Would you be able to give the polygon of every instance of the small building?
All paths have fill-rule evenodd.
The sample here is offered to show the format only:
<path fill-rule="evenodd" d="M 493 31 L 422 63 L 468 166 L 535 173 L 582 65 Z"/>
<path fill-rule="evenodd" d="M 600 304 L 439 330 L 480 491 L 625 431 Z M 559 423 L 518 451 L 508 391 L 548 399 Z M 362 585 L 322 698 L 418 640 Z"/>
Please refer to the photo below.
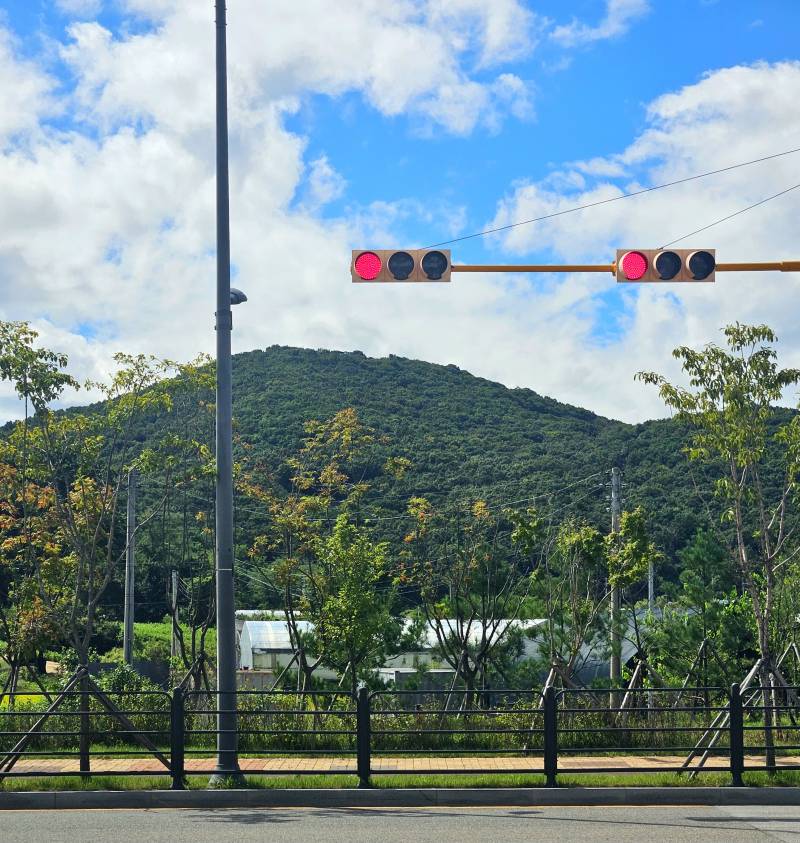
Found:
<path fill-rule="evenodd" d="M 295 651 L 292 643 L 288 623 L 284 620 L 243 620 L 239 638 L 240 660 L 240 668 L 246 670 L 250 669 L 271 670 L 284 666 L 290 661 Z M 302 634 L 313 631 L 313 626 L 308 621 L 297 621 L 298 627 Z"/>
<path fill-rule="evenodd" d="M 239 652 L 239 683 L 241 687 L 263 688 L 270 687 L 285 668 L 296 670 L 289 626 L 282 612 L 269 613 L 256 610 L 238 612 L 237 625 Z M 456 672 L 443 657 L 434 625 L 429 623 L 424 626 L 419 640 L 414 647 L 389 657 L 376 672 L 384 680 L 391 680 L 399 687 L 421 674 L 430 674 L 426 683 L 432 688 L 441 686 Z M 499 630 L 512 629 L 522 631 L 520 659 L 542 657 L 545 619 L 523 620 L 500 620 Z M 609 659 L 604 647 L 593 648 L 583 645 L 574 676 L 578 681 L 586 684 L 609 676 Z M 483 634 L 480 622 L 475 622 L 469 628 L 470 645 L 479 645 Z M 629 638 L 624 637 L 622 644 L 622 662 L 627 662 L 637 650 Z M 319 679 L 339 680 L 337 673 L 321 665 L 314 673 Z M 313 633 L 313 624 L 305 620 L 297 620 L 300 633 Z M 456 629 L 456 619 L 443 619 L 441 623 L 445 631 Z M 247 619 L 254 615 L 263 618 L 271 614 L 274 619 Z M 406 622 L 407 630 L 412 622 L 409 618 Z"/>
<path fill-rule="evenodd" d="M 276 676 L 285 668 L 291 665 L 295 652 L 292 642 L 288 623 L 284 620 L 244 620 L 239 635 L 239 670 L 244 671 L 263 671 Z M 316 676 L 322 679 L 333 679 L 338 678 L 336 673 L 321 666 L 314 672 Z M 313 624 L 304 620 L 298 620 L 297 625 L 301 634 L 313 632 Z"/>

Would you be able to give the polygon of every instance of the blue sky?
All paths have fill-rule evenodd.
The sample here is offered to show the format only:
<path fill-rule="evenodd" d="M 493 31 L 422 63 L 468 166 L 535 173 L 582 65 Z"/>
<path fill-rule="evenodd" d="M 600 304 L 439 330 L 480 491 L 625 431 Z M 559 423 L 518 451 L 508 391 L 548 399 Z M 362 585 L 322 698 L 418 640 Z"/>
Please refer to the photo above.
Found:
<path fill-rule="evenodd" d="M 353 290 L 348 287 L 348 249 L 358 246 L 422 245 L 800 145 L 800 127 L 790 111 L 799 94 L 795 37 L 800 28 L 800 5 L 792 0 L 579 0 L 567 3 L 514 0 L 403 0 L 399 3 L 233 0 L 229 4 L 233 245 L 238 283 L 255 293 L 242 317 L 239 350 L 275 342 L 399 354 L 461 365 L 479 374 L 632 420 L 660 413 L 656 401 L 631 384 L 634 357 L 657 366 L 673 344 L 711 340 L 722 323 L 740 317 L 776 323 L 790 357 L 799 355 L 800 337 L 781 303 L 795 279 L 771 278 L 752 293 L 753 279 L 737 278 L 711 292 L 621 290 L 591 277 L 478 276 L 441 290 Z M 1 127 L 0 185 L 19 227 L 0 238 L 0 318 L 32 319 L 52 344 L 62 342 L 88 374 L 102 374 L 115 344 L 133 345 L 184 357 L 209 349 L 214 335 L 200 330 L 203 309 L 175 294 L 176 283 L 206 296 L 213 281 L 213 111 L 213 3 L 184 0 L 6 0 L 0 26 L 4 49 L 0 85 L 18 92 Z M 615 246 L 653 245 L 786 187 L 800 167 L 791 157 L 676 190 L 560 219 L 559 223 L 453 245 L 455 262 L 610 261 Z M 731 259 L 795 257 L 785 218 L 799 203 L 792 198 L 754 212 L 701 244 L 740 249 Z M 185 314 L 159 325 L 164 310 L 142 305 L 154 283 Z M 32 283 L 28 294 L 18 283 L 21 273 Z"/>
<path fill-rule="evenodd" d="M 430 206 L 443 201 L 465 207 L 464 232 L 480 231 L 493 216 L 498 193 L 517 180 L 541 179 L 565 161 L 611 155 L 626 145 L 643 126 L 647 103 L 662 94 L 696 82 L 708 70 L 744 63 L 790 59 L 798 55 L 795 35 L 800 29 L 800 2 L 703 2 L 699 0 L 671 0 L 654 6 L 626 36 L 613 43 L 590 44 L 564 56 L 564 50 L 546 43 L 533 59 L 512 66 L 519 76 L 543 81 L 534 87 L 535 120 L 506 122 L 500 131 L 455 138 L 439 131 L 431 137 L 419 137 L 415 121 L 380 119 L 357 94 L 343 98 L 313 97 L 290 124 L 311 137 L 310 154 L 327 154 L 348 182 L 348 193 L 326 210 L 328 214 L 347 213 L 348 204 L 384 200 L 395 201 L 411 197 Z M 458 245 L 458 258 L 465 262 L 493 260 L 502 255 L 481 239 Z M 447 239 L 448 231 L 408 223 L 410 237 L 421 244 Z M 577 17 L 601 18 L 603 2 L 573 3 Z M 564 2 L 535 4 L 541 14 L 564 21 Z"/>

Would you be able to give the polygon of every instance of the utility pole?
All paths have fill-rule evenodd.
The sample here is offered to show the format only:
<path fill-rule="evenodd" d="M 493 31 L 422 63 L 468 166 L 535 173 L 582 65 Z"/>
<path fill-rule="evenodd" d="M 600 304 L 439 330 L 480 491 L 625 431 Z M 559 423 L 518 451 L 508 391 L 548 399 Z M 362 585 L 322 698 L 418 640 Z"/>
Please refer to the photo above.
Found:
<path fill-rule="evenodd" d="M 621 632 L 620 628 L 621 598 L 619 585 L 613 585 L 611 595 L 611 645 L 610 678 L 612 683 L 617 682 L 621 679 Z M 612 533 L 618 533 L 620 529 L 621 507 L 621 470 L 617 467 L 613 467 L 611 474 L 611 525 Z"/>
<path fill-rule="evenodd" d="M 171 640 L 171 657 L 175 657 L 179 655 L 178 637 L 176 628 L 178 624 L 178 572 L 175 570 L 171 570 L 171 589 L 170 594 L 172 622 L 171 627 L 172 631 Z"/>
<path fill-rule="evenodd" d="M 136 498 L 138 474 L 135 469 L 131 469 L 128 474 L 127 481 L 127 512 L 126 535 L 126 551 L 123 636 L 123 659 L 126 664 L 132 665 L 133 657 L 134 624 L 135 608 L 135 549 L 136 527 Z"/>
<path fill-rule="evenodd" d="M 230 251 L 227 92 L 226 18 L 225 0 L 216 1 L 216 159 L 217 241 L 216 378 L 216 605 L 217 637 L 217 764 L 210 785 L 220 785 L 240 776 L 237 753 L 236 655 L 233 562 L 232 395 Z"/>

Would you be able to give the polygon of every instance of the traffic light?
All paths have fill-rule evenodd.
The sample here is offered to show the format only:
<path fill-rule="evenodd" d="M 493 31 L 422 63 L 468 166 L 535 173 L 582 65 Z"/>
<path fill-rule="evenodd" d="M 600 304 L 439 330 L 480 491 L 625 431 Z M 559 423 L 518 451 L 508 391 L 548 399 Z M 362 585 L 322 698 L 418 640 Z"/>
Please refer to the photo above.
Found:
<path fill-rule="evenodd" d="M 715 250 L 632 250 L 618 249 L 616 255 L 616 278 L 618 282 L 655 282 L 664 281 L 687 282 L 700 281 L 711 282 L 715 281 Z"/>
<path fill-rule="evenodd" d="M 422 249 L 424 250 L 352 250 L 351 276 L 353 283 L 388 282 L 447 282 L 451 280 L 450 250 Z"/>

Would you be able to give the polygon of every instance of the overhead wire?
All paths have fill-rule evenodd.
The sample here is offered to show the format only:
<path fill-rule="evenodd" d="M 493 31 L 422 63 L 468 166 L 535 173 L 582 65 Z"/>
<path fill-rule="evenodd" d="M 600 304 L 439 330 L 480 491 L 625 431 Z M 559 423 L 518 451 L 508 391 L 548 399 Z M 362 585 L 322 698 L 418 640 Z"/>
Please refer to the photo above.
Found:
<path fill-rule="evenodd" d="M 718 225 L 757 207 L 763 205 L 792 191 L 800 188 L 800 183 L 793 186 L 752 204 L 746 207 L 717 220 L 707 225 L 672 240 L 659 247 L 663 249 L 680 241 Z"/>
<path fill-rule="evenodd" d="M 617 196 L 591 202 L 525 220 L 523 220 L 432 244 L 424 248 L 429 249 L 452 244 L 538 222 L 626 199 L 685 183 L 792 154 L 800 151 L 799 147 L 758 158 L 675 180 L 635 191 L 621 194 Z"/>
<path fill-rule="evenodd" d="M 491 498 L 491 491 L 486 495 L 476 494 L 458 501 L 454 502 L 455 506 L 469 507 L 475 500 L 484 499 L 492 505 L 498 507 L 504 507 L 553 497 L 605 473 L 604 469 L 581 478 L 557 489 L 537 493 L 526 497 L 510 500 L 498 500 Z M 370 523 L 407 519 L 414 516 L 407 513 L 367 517 Z M 235 504 L 235 512 L 263 517 L 267 514 L 265 510 Z M 212 504 L 205 497 L 187 492 L 186 496 L 201 503 Z M 410 490 L 407 497 L 420 497 L 429 493 Z M 310 519 L 310 523 L 324 523 L 335 519 L 329 518 Z M 504 481 L 499 486 L 513 483 L 525 484 L 525 479 Z"/>

